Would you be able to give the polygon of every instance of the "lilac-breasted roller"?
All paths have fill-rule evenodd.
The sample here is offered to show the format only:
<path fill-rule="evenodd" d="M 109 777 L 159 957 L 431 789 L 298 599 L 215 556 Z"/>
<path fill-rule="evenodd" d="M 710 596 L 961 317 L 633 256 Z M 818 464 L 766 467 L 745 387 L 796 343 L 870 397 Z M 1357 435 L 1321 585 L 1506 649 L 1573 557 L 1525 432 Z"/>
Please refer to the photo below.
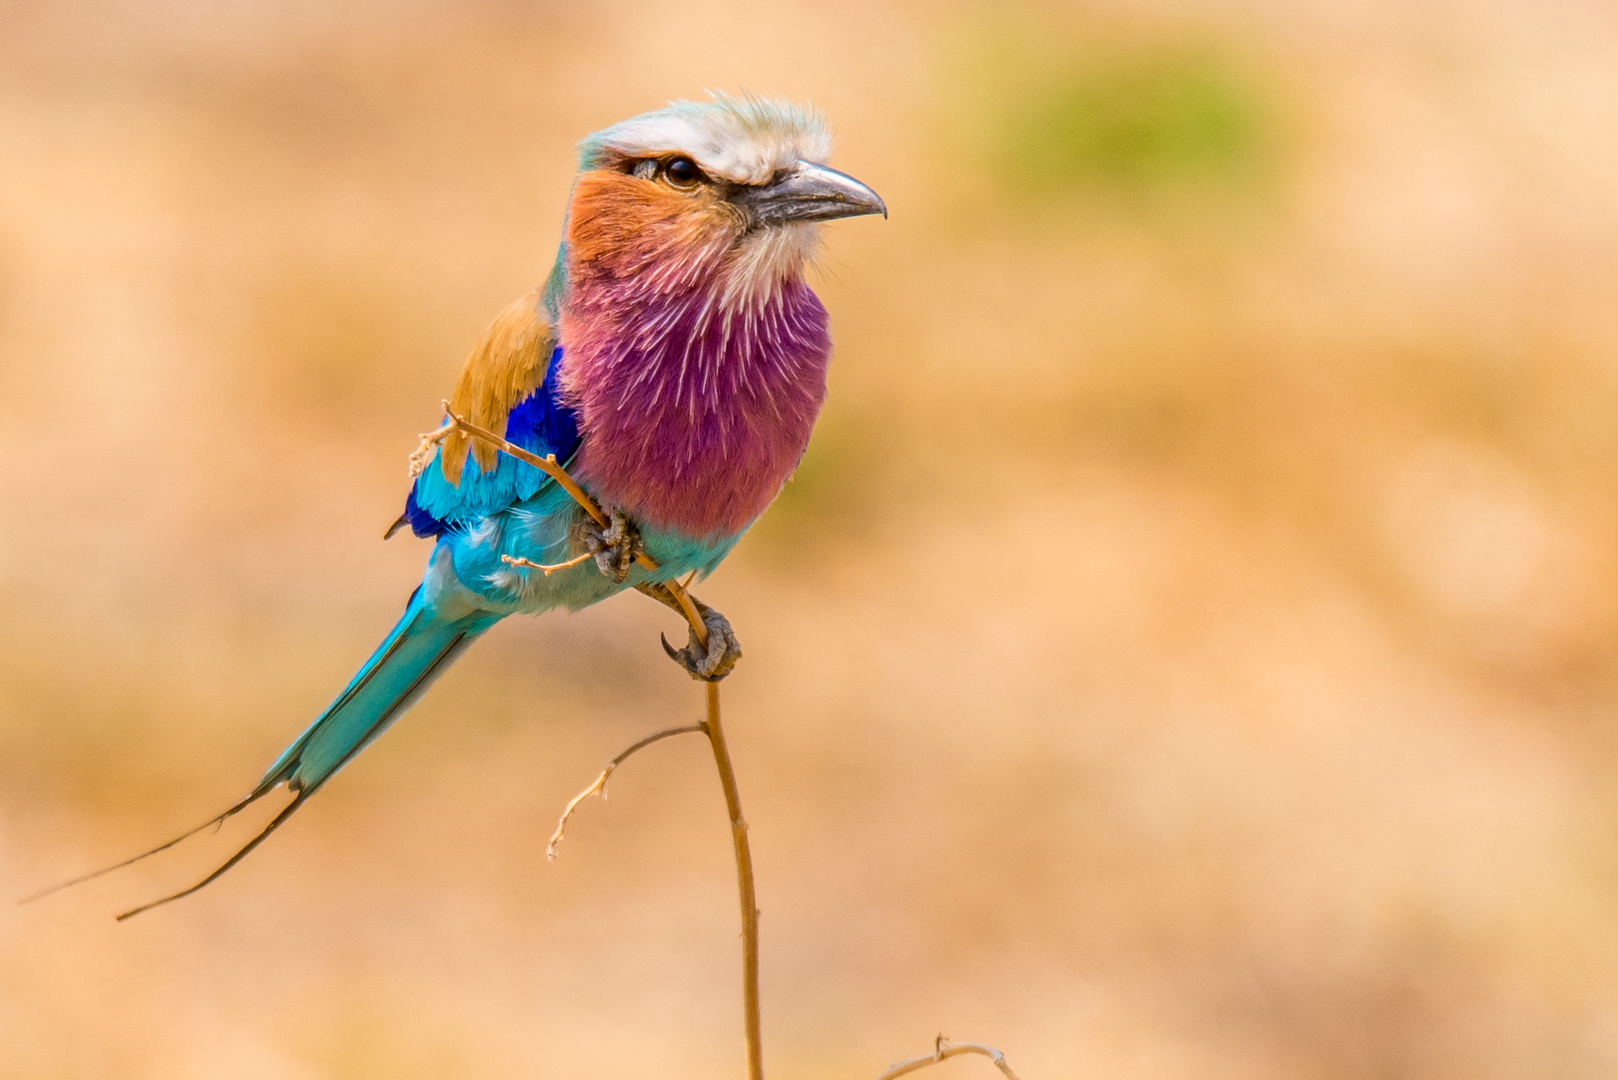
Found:
<path fill-rule="evenodd" d="M 584 139 L 558 258 L 544 286 L 504 310 L 472 352 L 449 399 L 452 413 L 541 456 L 552 454 L 611 517 L 608 528 L 597 526 L 549 475 L 457 430 L 441 441 L 416 480 L 396 526 L 436 540 L 422 581 L 397 624 L 337 698 L 277 759 L 247 796 L 208 825 L 222 820 L 284 784 L 295 796 L 270 824 L 210 876 L 158 904 L 196 892 L 242 860 L 414 703 L 477 638 L 507 615 L 586 607 L 627 588 L 713 570 L 780 491 L 804 452 L 825 395 L 830 343 L 827 312 L 803 278 L 822 221 L 887 211 L 872 189 L 825 164 L 831 146 L 823 118 L 809 108 L 753 97 L 714 96 L 709 102 L 678 101 Z M 703 608 L 709 647 L 692 642 L 675 656 L 698 678 L 722 678 L 740 653 L 734 635 L 719 613 Z M 585 553 L 596 556 L 549 575 L 522 563 L 557 565 Z M 654 572 L 633 561 L 642 549 L 656 561 Z"/>

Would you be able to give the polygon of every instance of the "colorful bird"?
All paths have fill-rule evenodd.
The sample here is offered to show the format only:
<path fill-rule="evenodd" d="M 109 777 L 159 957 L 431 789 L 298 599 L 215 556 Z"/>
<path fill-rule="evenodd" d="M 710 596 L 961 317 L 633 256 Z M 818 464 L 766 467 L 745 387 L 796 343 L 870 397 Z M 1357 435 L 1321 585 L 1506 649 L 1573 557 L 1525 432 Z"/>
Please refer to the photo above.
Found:
<path fill-rule="evenodd" d="M 194 893 L 219 877 L 259 845 L 416 701 L 478 637 L 507 615 L 583 608 L 630 587 L 712 572 L 779 492 L 804 453 L 824 397 L 830 348 L 827 312 L 803 279 L 824 220 L 887 212 L 875 191 L 825 164 L 831 144 L 822 116 L 807 108 L 751 96 L 714 95 L 708 102 L 678 101 L 585 138 L 558 257 L 544 286 L 505 309 L 472 352 L 449 399 L 451 413 L 541 456 L 552 454 L 611 516 L 607 527 L 598 526 L 549 475 L 455 429 L 437 444 L 393 527 L 437 539 L 424 576 L 397 624 L 340 695 L 279 757 L 245 798 L 200 828 L 222 821 L 283 784 L 296 796 L 258 835 L 200 883 L 121 917 Z M 697 678 L 722 679 L 741 652 L 723 615 L 702 607 L 709 644 L 670 652 Z M 655 559 L 655 572 L 635 562 L 641 551 Z M 575 564 L 549 574 L 529 564 L 559 565 Z"/>

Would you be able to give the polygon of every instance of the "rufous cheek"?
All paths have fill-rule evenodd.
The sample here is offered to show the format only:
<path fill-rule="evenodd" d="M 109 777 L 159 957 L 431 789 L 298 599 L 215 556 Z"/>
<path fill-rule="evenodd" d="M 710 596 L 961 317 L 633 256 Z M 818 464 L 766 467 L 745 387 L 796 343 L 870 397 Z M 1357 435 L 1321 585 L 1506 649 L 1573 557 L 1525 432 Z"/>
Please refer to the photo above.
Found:
<path fill-rule="evenodd" d="M 615 170 L 596 170 L 580 175 L 570 206 L 567 238 L 575 267 L 599 266 L 617 273 L 631 272 L 653 262 L 685 252 L 713 249 L 717 241 L 730 241 L 741 234 L 736 216 L 708 189 L 685 194 L 658 182 L 641 179 Z"/>

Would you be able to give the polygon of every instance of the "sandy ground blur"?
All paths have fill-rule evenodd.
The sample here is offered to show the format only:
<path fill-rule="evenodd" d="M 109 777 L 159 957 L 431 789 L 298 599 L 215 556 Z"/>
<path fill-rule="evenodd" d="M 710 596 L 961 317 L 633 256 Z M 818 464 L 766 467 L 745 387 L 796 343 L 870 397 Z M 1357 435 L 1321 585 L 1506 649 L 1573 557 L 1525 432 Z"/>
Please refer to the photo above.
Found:
<path fill-rule="evenodd" d="M 1563 0 L 1025 6 L 907 3 L 605 5 L 400 2 L 17 2 L 0 3 L 0 796 L 0 891 L 15 896 L 159 841 L 231 802 L 340 686 L 396 617 L 428 549 L 379 537 L 405 493 L 405 460 L 483 325 L 548 269 L 580 135 L 705 86 L 811 97 L 835 121 L 838 164 L 884 194 L 893 218 L 833 225 L 819 278 L 839 343 L 831 401 L 800 477 L 702 594 L 736 622 L 748 657 L 724 693 L 762 889 L 767 1063 L 776 1077 L 869 1077 L 944 1033 L 1001 1045 L 1025 1079 L 1609 1077 L 1618 1073 L 1618 352 L 1618 22 L 1610 5 Z M 622 745 L 698 714 L 701 694 L 659 654 L 668 615 L 634 596 L 586 613 L 504 624 L 269 845 L 206 893 L 119 926 L 111 914 L 195 879 L 266 815 L 50 901 L 0 911 L 0 1079 L 739 1076 L 736 915 L 723 807 L 700 742 L 667 743 L 631 762 L 576 819 L 558 864 L 542 857 L 558 808 Z M 989 1076 L 970 1058 L 932 1075 Z"/>

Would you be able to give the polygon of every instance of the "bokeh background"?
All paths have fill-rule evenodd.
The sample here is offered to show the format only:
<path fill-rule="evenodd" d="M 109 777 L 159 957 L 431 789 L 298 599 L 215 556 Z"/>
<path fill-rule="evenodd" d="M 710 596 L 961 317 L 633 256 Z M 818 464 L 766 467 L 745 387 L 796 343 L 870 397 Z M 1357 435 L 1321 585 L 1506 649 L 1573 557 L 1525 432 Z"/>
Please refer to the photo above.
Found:
<path fill-rule="evenodd" d="M 725 702 L 761 879 L 767 1060 L 775 1077 L 869 1077 L 943 1033 L 1000 1045 L 1026 1079 L 1611 1077 L 1618 1066 L 1618 15 L 1598 0 L 1148 0 L 1072 5 L 824 1 L 782 4 L 5 0 L 0 23 L 0 889 L 15 897 L 159 841 L 233 801 L 371 651 L 417 580 L 426 545 L 379 538 L 405 494 L 405 460 L 486 321 L 549 269 L 579 136 L 675 96 L 741 88 L 814 100 L 835 122 L 838 164 L 884 193 L 893 218 L 836 224 L 817 276 L 839 339 L 830 403 L 798 479 L 701 594 L 733 617 L 748 651 Z M 619 771 L 609 802 L 584 805 L 556 864 L 543 858 L 557 810 L 614 752 L 648 731 L 697 718 L 702 698 L 656 646 L 673 617 L 633 595 L 585 613 L 503 624 L 270 844 L 206 893 L 118 926 L 111 914 L 196 879 L 267 814 L 32 907 L 0 906 L 0 1079 L 739 1076 L 736 903 L 723 806 L 701 741 L 665 743 Z M 988 1075 L 987 1062 L 962 1058 L 935 1076 Z"/>

